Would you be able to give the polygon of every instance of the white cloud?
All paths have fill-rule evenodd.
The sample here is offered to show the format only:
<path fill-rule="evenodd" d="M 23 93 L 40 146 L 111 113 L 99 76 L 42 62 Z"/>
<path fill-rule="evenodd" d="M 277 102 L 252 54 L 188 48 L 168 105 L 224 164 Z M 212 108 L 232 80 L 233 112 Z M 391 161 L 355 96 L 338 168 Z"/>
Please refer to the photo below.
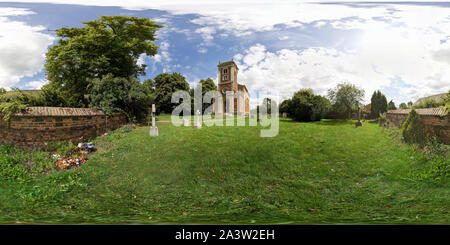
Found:
<path fill-rule="evenodd" d="M 40 79 L 42 80 L 33 81 L 29 82 L 24 86 L 28 89 L 41 89 L 42 87 L 43 86 L 48 83 L 48 80 L 44 79 Z"/>
<path fill-rule="evenodd" d="M 14 86 L 25 76 L 32 76 L 42 71 L 45 58 L 45 54 L 49 45 L 53 42 L 54 38 L 51 36 L 40 32 L 46 29 L 42 26 L 30 26 L 23 22 L 15 21 L 10 20 L 7 16 L 24 15 L 32 14 L 34 13 L 26 9 L 14 8 L 0 8 L 0 48 L 1 52 L 0 61 L 0 87 L 4 87 L 8 88 Z"/>
<path fill-rule="evenodd" d="M 316 93 L 325 95 L 327 90 L 342 82 L 351 82 L 366 90 L 366 102 L 368 102 L 373 91 L 390 85 L 393 78 L 399 78 L 406 82 L 410 87 L 406 89 L 401 101 L 396 101 L 397 103 L 409 100 L 414 100 L 421 96 L 450 90 L 450 71 L 447 64 L 440 64 L 431 57 L 416 58 L 405 53 L 412 48 L 418 48 L 412 46 L 400 47 L 395 44 L 391 47 L 382 42 L 377 46 L 363 47 L 352 52 L 345 52 L 330 48 L 308 48 L 304 50 L 296 50 L 282 49 L 275 52 L 266 51 L 262 45 L 258 44 L 252 47 L 243 54 L 236 55 L 235 60 L 240 68 L 239 81 L 244 83 L 251 91 L 264 90 L 276 90 L 284 98 L 290 97 L 296 91 L 301 88 L 313 88 Z M 411 58 L 410 62 L 400 62 L 396 57 Z M 432 77 L 434 74 L 441 74 L 437 77 Z"/>
<path fill-rule="evenodd" d="M 198 52 L 203 54 L 208 52 L 208 50 L 206 48 L 202 47 L 201 47 L 197 50 Z"/>

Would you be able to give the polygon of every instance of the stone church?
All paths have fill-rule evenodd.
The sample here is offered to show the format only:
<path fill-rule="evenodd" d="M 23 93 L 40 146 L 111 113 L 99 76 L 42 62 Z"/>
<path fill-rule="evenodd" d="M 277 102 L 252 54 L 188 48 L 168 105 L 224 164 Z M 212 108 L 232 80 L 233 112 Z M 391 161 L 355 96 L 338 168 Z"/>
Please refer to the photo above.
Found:
<path fill-rule="evenodd" d="M 249 98 L 249 94 L 247 89 L 245 85 L 238 83 L 238 73 L 239 69 L 235 62 L 232 60 L 226 62 L 220 63 L 219 61 L 218 68 L 218 90 L 222 96 L 222 103 L 217 103 L 215 109 L 216 114 L 226 113 L 230 113 L 232 108 L 234 108 L 233 115 L 243 115 L 248 116 L 250 111 Z"/>

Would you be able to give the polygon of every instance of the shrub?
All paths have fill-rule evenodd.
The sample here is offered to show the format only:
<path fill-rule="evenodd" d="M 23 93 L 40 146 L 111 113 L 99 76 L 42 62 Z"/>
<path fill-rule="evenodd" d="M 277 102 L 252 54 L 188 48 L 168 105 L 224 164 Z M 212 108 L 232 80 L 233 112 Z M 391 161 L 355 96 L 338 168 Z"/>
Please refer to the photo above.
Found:
<path fill-rule="evenodd" d="M 27 105 L 17 101 L 12 101 L 14 102 L 6 102 L 0 103 L 0 113 L 3 114 L 3 118 L 5 121 L 9 121 L 11 118 L 11 116 L 17 112 L 22 112 L 26 110 L 27 106 Z"/>
<path fill-rule="evenodd" d="M 105 114 L 110 115 L 114 112 L 122 112 L 127 116 L 130 121 L 140 120 L 145 119 L 149 107 L 151 106 L 153 98 L 145 92 L 147 91 L 138 80 L 133 78 L 127 78 L 115 77 L 111 74 L 109 74 L 101 79 L 93 79 L 90 86 L 90 93 L 86 96 L 88 99 L 92 108 L 102 110 Z"/>
<path fill-rule="evenodd" d="M 312 92 L 312 90 L 304 90 L 299 91 L 295 93 L 288 105 L 289 105 L 289 114 L 294 120 L 299 121 L 317 121 L 323 118 L 330 108 L 331 104 L 328 99 L 321 96 L 315 95 Z"/>
<path fill-rule="evenodd" d="M 118 132 L 123 133 L 127 133 L 132 131 L 133 130 L 133 126 L 131 124 L 127 124 L 118 129 Z"/>
<path fill-rule="evenodd" d="M 420 117 L 418 113 L 416 112 L 414 108 L 410 111 L 410 112 L 407 119 L 405 121 L 402 126 L 402 133 L 403 139 L 406 143 L 413 144 L 419 144 L 419 145 L 423 146 L 426 141 L 425 132 L 424 128 L 421 122 L 420 121 Z"/>

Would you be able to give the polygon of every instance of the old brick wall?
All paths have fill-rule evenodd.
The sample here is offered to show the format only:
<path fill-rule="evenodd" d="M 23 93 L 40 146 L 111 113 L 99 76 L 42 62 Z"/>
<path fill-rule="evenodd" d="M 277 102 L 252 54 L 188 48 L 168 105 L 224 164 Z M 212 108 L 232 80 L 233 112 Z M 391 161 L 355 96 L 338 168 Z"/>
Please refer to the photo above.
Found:
<path fill-rule="evenodd" d="M 434 135 L 447 144 L 450 144 L 450 115 L 443 116 L 437 115 L 420 115 L 421 122 L 424 126 L 426 131 L 428 135 Z M 390 125 L 401 128 L 402 124 L 408 118 L 408 114 L 393 113 L 389 112 L 385 115 Z"/>
<path fill-rule="evenodd" d="M 127 117 L 119 112 L 109 117 L 102 114 L 98 113 L 94 115 L 33 115 L 21 114 L 12 116 L 9 122 L 0 119 L 0 144 L 10 144 L 14 146 L 31 147 L 40 148 L 47 142 L 71 141 L 74 143 L 78 143 L 81 136 L 88 139 L 91 139 L 102 134 L 108 130 L 113 130 L 127 123 Z"/>

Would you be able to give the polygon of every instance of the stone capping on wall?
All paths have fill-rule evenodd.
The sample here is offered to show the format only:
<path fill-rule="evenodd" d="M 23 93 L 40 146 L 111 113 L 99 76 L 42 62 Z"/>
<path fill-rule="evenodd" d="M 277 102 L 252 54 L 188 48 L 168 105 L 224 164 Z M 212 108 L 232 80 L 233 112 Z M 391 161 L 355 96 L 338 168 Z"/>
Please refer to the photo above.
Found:
<path fill-rule="evenodd" d="M 10 144 L 14 146 L 31 147 L 40 148 L 47 142 L 70 141 L 77 144 L 81 136 L 88 139 L 92 139 L 100 135 L 109 130 L 113 130 L 127 123 L 127 117 L 122 113 L 115 113 L 108 117 L 101 111 L 88 108 L 43 107 L 28 107 L 26 112 L 15 113 L 7 123 L 0 117 L 0 144 Z"/>
<path fill-rule="evenodd" d="M 419 108 L 415 111 L 419 114 L 421 123 L 424 125 L 426 131 L 429 135 L 433 135 L 439 138 L 443 142 L 450 145 L 450 116 L 445 108 Z M 386 116 L 389 123 L 396 127 L 400 128 L 409 115 L 410 109 L 400 109 L 398 110 L 391 110 L 387 111 Z"/>
<path fill-rule="evenodd" d="M 420 115 L 442 116 L 444 116 L 446 113 L 446 108 L 438 107 L 440 108 L 419 108 L 414 110 Z M 387 113 L 392 114 L 409 114 L 409 113 L 411 109 L 398 109 L 396 110 L 388 110 Z"/>

